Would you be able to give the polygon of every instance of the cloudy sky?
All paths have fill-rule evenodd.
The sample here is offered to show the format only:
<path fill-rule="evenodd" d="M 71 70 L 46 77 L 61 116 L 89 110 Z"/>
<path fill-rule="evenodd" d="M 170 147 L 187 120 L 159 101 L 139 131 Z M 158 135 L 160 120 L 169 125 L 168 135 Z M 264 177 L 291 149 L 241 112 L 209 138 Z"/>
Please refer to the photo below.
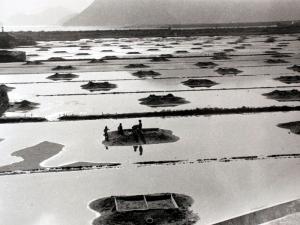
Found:
<path fill-rule="evenodd" d="M 48 8 L 51 7 L 64 7 L 71 10 L 75 12 L 80 12 L 90 4 L 94 1 L 92 0 L 0 0 L 0 21 L 10 17 L 17 14 L 24 14 L 37 13 L 43 11 Z"/>

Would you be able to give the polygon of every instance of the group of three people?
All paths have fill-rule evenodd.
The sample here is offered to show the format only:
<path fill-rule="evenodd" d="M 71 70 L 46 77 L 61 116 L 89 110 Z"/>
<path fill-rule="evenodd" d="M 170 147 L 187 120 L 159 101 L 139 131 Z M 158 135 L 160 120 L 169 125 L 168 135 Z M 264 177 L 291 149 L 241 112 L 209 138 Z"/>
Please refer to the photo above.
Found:
<path fill-rule="evenodd" d="M 134 135 L 136 140 L 138 141 L 138 136 L 141 136 L 142 132 L 142 122 L 143 121 L 139 120 L 139 124 L 138 125 L 134 125 L 132 128 L 132 132 Z M 106 126 L 105 125 L 104 132 L 105 141 L 109 141 L 109 136 L 108 134 L 109 128 Z M 124 132 L 122 123 L 120 123 L 118 127 L 118 134 L 120 135 L 124 135 Z M 142 136 L 143 138 L 143 135 Z"/>

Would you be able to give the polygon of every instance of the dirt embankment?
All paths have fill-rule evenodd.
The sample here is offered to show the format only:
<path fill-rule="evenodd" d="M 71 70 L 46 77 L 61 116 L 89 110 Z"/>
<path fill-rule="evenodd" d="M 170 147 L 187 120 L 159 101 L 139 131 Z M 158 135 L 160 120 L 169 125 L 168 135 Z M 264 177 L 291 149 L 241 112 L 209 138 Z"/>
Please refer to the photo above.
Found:
<path fill-rule="evenodd" d="M 116 211 L 115 199 L 113 196 L 99 199 L 94 201 L 89 204 L 90 208 L 100 213 L 102 215 L 93 221 L 93 225 L 134 225 L 145 224 L 168 225 L 191 225 L 196 223 L 200 218 L 189 209 L 193 203 L 193 199 L 189 196 L 181 194 L 177 194 L 173 193 L 172 195 L 177 204 L 179 208 L 159 209 L 137 210 L 120 212 Z M 152 195 L 147 195 L 147 197 L 154 197 L 158 195 L 164 195 L 164 194 L 154 194 Z M 139 196 L 123 196 L 127 198 L 130 197 L 134 198 Z M 131 204 L 135 204 L 135 201 L 132 201 Z M 167 195 L 171 195 L 170 193 L 164 193 Z"/>

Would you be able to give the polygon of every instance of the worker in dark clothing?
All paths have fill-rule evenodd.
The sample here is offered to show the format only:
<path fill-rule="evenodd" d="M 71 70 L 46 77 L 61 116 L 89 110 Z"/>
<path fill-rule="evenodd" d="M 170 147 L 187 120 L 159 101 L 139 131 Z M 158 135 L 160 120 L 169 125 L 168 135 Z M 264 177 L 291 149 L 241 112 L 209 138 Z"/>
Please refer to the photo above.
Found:
<path fill-rule="evenodd" d="M 143 154 L 143 147 L 141 146 L 139 146 L 139 151 L 141 157 Z"/>
<path fill-rule="evenodd" d="M 124 132 L 123 127 L 121 122 L 118 127 L 118 134 L 120 135 L 124 135 Z"/>
<path fill-rule="evenodd" d="M 143 121 L 139 120 L 139 128 L 141 132 L 142 130 L 142 122 Z"/>
<path fill-rule="evenodd" d="M 106 125 L 105 127 L 104 132 L 105 141 L 109 141 L 109 137 L 108 133 L 109 129 Z"/>

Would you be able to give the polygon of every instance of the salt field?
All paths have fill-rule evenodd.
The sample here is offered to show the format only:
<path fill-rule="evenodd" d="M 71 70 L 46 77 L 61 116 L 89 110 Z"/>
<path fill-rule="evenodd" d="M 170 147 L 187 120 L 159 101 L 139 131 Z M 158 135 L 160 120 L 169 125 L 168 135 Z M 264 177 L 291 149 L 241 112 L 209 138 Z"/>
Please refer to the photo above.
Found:
<path fill-rule="evenodd" d="M 7 93 L 11 104 L 1 118 L 0 131 L 0 224 L 11 224 L 38 225 L 42 224 L 65 225 L 91 224 L 99 216 L 89 205 L 92 201 L 109 196 L 140 195 L 159 193 L 178 193 L 191 196 L 194 201 L 191 209 L 199 218 L 197 225 L 213 224 L 262 209 L 300 198 L 300 181 L 299 177 L 300 163 L 300 138 L 298 128 L 285 129 L 278 125 L 299 121 L 300 92 L 299 71 L 290 67 L 300 64 L 300 47 L 299 34 L 276 34 L 274 42 L 266 42 L 270 35 L 169 37 L 161 38 L 113 38 L 83 39 L 76 41 L 41 41 L 35 46 L 18 47 L 13 50 L 26 51 L 28 62 L 41 61 L 33 66 L 17 62 L 0 64 L 0 83 L 12 88 Z M 157 128 L 169 131 L 177 138 L 171 141 L 153 143 L 139 142 L 135 145 L 123 145 L 118 142 L 113 146 L 105 146 L 103 131 L 106 125 L 111 131 L 117 130 L 120 122 L 124 129 L 133 130 L 132 126 L 137 124 L 142 119 L 143 129 Z M 242 113 L 218 113 L 203 115 L 145 116 L 149 113 L 156 113 L 215 108 L 221 110 L 244 109 L 249 111 Z M 90 82 L 110 84 L 111 88 L 96 90 L 83 87 L 96 85 Z M 279 77 L 297 77 L 291 82 L 281 82 Z M 192 83 L 199 80 L 205 83 L 199 86 L 186 85 L 187 80 Z M 64 121 L 61 116 L 76 116 L 76 120 Z M 88 116 L 111 116 L 116 114 L 116 118 L 88 118 Z M 156 102 L 150 101 L 157 96 L 162 101 L 166 99 L 173 102 Z M 50 77 L 56 74 L 68 76 L 55 80 Z M 274 107 L 274 111 L 259 111 L 256 109 Z M 213 62 L 214 66 L 202 66 L 198 63 Z M 45 118 L 43 122 L 33 122 L 36 117 Z M 104 62 L 93 63 L 89 61 L 102 58 Z M 23 121 L 28 118 L 33 120 L 27 124 Z M 17 119 L 19 123 L 12 123 L 10 119 Z M 134 116 L 142 112 L 145 117 Z M 290 107 L 285 112 L 281 107 Z M 275 62 L 269 59 L 282 59 Z"/>

